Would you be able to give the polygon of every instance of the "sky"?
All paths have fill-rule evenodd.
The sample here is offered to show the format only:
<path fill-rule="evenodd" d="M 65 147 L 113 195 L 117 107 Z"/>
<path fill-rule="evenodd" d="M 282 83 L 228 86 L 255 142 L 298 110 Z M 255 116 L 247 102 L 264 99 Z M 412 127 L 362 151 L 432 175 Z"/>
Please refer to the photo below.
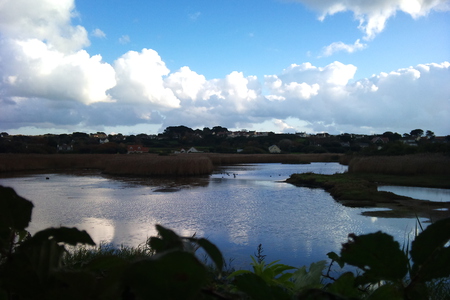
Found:
<path fill-rule="evenodd" d="M 271 131 L 277 133 L 308 132 L 379 134 L 387 131 L 407 133 L 414 129 L 431 130 L 437 135 L 450 135 L 450 0 L 199 0 L 186 1 L 178 0 L 104 0 L 86 1 L 64 0 L 0 0 L 0 131 L 12 134 L 36 135 L 49 133 L 96 132 L 131 134 L 158 134 L 169 126 L 183 125 L 195 129 L 220 126 L 233 130 Z"/>

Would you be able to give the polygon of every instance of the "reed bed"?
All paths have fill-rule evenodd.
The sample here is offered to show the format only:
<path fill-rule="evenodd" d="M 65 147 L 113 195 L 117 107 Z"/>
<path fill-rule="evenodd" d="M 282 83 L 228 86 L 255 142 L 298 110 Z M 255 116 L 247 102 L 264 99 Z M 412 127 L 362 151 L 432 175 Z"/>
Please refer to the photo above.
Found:
<path fill-rule="evenodd" d="M 381 156 L 359 157 L 355 157 L 350 161 L 348 171 L 350 173 L 375 173 L 393 175 L 450 175 L 450 157 L 442 154 L 413 154 L 415 155 L 395 156 Z"/>
<path fill-rule="evenodd" d="M 105 156 L 100 154 L 87 155 L 67 154 L 0 154 L 0 173 L 17 172 L 29 172 L 27 171 L 35 172 L 53 170 L 60 170 L 93 169 L 101 169 L 105 164 Z"/>
<path fill-rule="evenodd" d="M 209 157 L 194 155 L 162 156 L 143 154 L 145 155 L 123 155 L 117 156 L 103 169 L 104 173 L 115 175 L 130 175 L 153 176 L 184 176 L 203 175 L 212 173 L 213 169 L 213 165 Z"/>
<path fill-rule="evenodd" d="M 0 154 L 0 173 L 29 172 L 66 171 L 91 169 L 100 171 L 108 174 L 115 175 L 160 176 L 187 176 L 211 174 L 213 170 L 214 166 L 253 163 L 299 163 L 339 161 L 341 155 L 333 154 L 238 154 L 191 153 L 177 155 L 161 156 L 154 154 L 132 154 L 128 155 L 112 154 Z"/>
<path fill-rule="evenodd" d="M 340 160 L 341 154 L 328 154 L 330 153 L 322 154 L 224 154 L 206 153 L 202 154 L 210 158 L 213 164 L 217 166 L 224 165 L 242 164 L 249 163 L 299 163 L 322 162 L 336 162 Z"/>

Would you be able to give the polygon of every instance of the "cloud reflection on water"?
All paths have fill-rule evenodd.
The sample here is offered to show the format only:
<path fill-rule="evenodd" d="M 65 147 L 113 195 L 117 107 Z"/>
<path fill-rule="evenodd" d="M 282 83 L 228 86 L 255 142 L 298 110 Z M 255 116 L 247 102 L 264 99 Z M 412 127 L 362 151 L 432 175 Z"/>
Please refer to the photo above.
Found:
<path fill-rule="evenodd" d="M 199 184 L 182 182 L 177 186 L 176 180 L 160 181 L 155 185 L 149 180 L 140 178 L 116 179 L 99 175 L 78 176 L 59 174 L 53 174 L 47 182 L 44 175 L 0 179 L 0 184 L 14 187 L 20 195 L 34 202 L 33 220 L 30 228 L 32 232 L 51 226 L 75 226 L 88 231 L 96 242 L 104 241 L 114 244 L 136 246 L 146 241 L 148 237 L 156 235 L 155 224 L 160 224 L 173 230 L 183 236 L 193 236 L 206 237 L 219 246 L 226 258 L 234 258 L 236 266 L 246 266 L 250 261 L 249 256 L 255 253 L 258 244 L 262 243 L 268 260 L 281 259 L 284 264 L 301 265 L 326 258 L 326 252 L 339 250 L 342 243 L 346 241 L 349 233 L 360 234 L 382 230 L 402 239 L 411 223 L 407 220 L 392 220 L 368 218 L 360 215 L 362 209 L 344 207 L 333 200 L 329 194 L 320 189 L 301 188 L 277 181 L 281 179 L 273 174 L 289 174 L 309 170 L 317 166 L 319 171 L 335 172 L 344 171 L 347 167 L 329 163 L 304 165 L 258 164 L 250 166 L 225 167 L 224 171 L 239 174 L 235 177 L 215 173 L 205 184 L 205 178 L 198 178 Z M 177 187 L 179 191 L 171 193 L 153 192 L 162 187 Z"/>

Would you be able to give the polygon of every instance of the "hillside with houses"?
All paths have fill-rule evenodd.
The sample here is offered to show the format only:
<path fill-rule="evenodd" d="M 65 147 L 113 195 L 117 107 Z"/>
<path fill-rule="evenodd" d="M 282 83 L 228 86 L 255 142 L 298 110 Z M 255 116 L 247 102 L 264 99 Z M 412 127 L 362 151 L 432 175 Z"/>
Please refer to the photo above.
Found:
<path fill-rule="evenodd" d="M 408 133 L 401 134 L 392 132 L 371 135 L 346 133 L 335 135 L 324 133 L 309 134 L 305 132 L 291 134 L 242 130 L 238 131 L 229 131 L 226 127 L 217 126 L 212 128 L 194 129 L 184 126 L 169 126 L 160 134 L 147 134 L 143 133 L 136 135 L 108 134 L 101 132 L 91 133 L 75 132 L 71 134 L 48 134 L 36 136 L 18 135 L 10 135 L 5 132 L 0 133 L 0 153 L 38 153 L 42 154 L 69 153 L 140 154 L 144 153 L 171 154 L 186 154 L 203 152 L 218 153 L 243 153 L 247 154 L 258 153 L 352 153 L 391 155 L 398 155 L 425 152 L 439 152 L 450 153 L 450 135 L 444 136 L 437 136 L 430 130 L 415 129 Z"/>

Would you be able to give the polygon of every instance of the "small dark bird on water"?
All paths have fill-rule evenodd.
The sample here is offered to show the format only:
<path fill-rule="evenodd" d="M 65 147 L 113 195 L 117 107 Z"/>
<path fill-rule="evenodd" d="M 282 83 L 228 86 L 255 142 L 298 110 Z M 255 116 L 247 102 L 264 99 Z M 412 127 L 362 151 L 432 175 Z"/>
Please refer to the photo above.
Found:
<path fill-rule="evenodd" d="M 46 177 L 46 180 L 49 180 L 49 177 Z"/>

